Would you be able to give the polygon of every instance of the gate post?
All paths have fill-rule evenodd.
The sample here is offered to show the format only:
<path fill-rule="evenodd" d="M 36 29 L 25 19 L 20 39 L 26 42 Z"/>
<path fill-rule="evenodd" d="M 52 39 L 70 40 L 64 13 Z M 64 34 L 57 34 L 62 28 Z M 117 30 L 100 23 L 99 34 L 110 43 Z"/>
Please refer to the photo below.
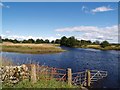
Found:
<path fill-rule="evenodd" d="M 36 74 L 36 65 L 35 64 L 31 64 L 31 75 L 30 79 L 31 77 L 31 82 L 34 83 L 38 82 L 37 81 Z"/>
<path fill-rule="evenodd" d="M 68 85 L 71 86 L 72 84 L 72 72 L 71 68 L 68 68 L 67 71 L 67 75 Z"/>
<path fill-rule="evenodd" d="M 91 75 L 90 70 L 87 70 L 86 75 L 86 80 L 87 78 L 86 83 L 86 84 L 89 88 L 90 87 L 91 79 Z"/>

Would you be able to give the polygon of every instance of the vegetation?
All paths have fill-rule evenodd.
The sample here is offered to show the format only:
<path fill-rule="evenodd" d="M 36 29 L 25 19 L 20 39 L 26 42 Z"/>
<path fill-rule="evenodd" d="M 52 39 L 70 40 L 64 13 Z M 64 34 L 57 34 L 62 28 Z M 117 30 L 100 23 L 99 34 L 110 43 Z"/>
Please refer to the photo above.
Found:
<path fill-rule="evenodd" d="M 110 45 L 108 41 L 104 41 L 99 45 L 103 48 L 104 48 Z"/>
<path fill-rule="evenodd" d="M 14 40 L 6 38 L 1 40 L 1 42 L 11 42 L 16 44 L 17 43 L 22 43 L 25 44 L 23 43 L 28 44 L 60 44 L 60 46 L 74 47 L 85 48 L 92 48 L 104 50 L 120 50 L 120 44 L 111 44 L 107 41 L 103 41 L 103 42 L 98 41 L 98 40 L 93 42 L 89 40 L 78 40 L 73 36 L 66 38 L 68 37 L 65 36 L 61 37 L 61 39 L 52 40 L 51 43 L 47 38 L 46 40 L 40 39 L 32 40 L 34 39 L 22 40 L 21 41 L 14 39 Z M 6 50 L 4 48 L 4 46 L 3 45 L 3 50 Z M 98 47 L 96 47 L 97 44 Z M 5 48 L 9 48 L 7 47 L 5 47 Z M 9 51 L 11 51 L 10 49 Z M 38 50 L 37 52 L 39 52 Z"/>
<path fill-rule="evenodd" d="M 13 64 L 15 63 L 11 62 L 13 61 L 5 57 L 0 56 L 0 67 L 3 66 L 15 65 Z"/>
<path fill-rule="evenodd" d="M 2 45 L 2 51 L 11 52 L 27 53 L 34 54 L 40 54 L 53 53 L 57 53 L 65 51 L 65 50 L 62 49 L 57 47 L 55 43 L 55 45 L 53 44 L 18 44 L 8 43 L 4 43 L 0 45 Z"/>
<path fill-rule="evenodd" d="M 40 80 L 36 83 L 32 84 L 29 80 L 24 80 L 18 83 L 19 84 L 12 85 L 4 83 L 3 83 L 2 87 L 5 88 L 75 88 L 78 86 L 71 86 L 71 87 L 65 82 L 56 81 L 55 79 L 47 80 L 41 80 L 43 79 Z"/>

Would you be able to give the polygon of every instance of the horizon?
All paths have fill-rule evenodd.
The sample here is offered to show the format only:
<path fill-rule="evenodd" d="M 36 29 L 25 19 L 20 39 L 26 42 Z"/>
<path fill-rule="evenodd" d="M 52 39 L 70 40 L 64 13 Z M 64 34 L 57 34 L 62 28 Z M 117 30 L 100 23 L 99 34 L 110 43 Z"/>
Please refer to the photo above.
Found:
<path fill-rule="evenodd" d="M 118 43 L 118 9 L 117 2 L 108 2 L 104 3 L 100 2 L 79 2 L 75 3 L 65 2 L 50 2 L 52 3 L 46 2 L 39 2 L 35 3 L 25 2 L 5 2 L 0 4 L 2 8 L 2 22 L 3 26 L 2 33 L 2 38 L 16 39 L 18 40 L 29 39 L 31 38 L 35 40 L 38 39 L 48 39 L 51 41 L 56 39 L 60 39 L 63 35 L 64 36 L 68 37 L 73 36 L 79 40 L 91 40 L 92 42 L 98 40 L 98 41 L 102 41 L 106 40 L 110 42 L 111 43 Z"/>

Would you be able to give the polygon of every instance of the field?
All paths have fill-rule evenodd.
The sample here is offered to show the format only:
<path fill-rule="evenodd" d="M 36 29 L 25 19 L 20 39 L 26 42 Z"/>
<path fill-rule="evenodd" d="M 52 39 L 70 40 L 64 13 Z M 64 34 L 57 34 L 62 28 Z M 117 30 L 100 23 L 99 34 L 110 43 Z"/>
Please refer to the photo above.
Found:
<path fill-rule="evenodd" d="M 102 50 L 120 50 L 120 45 L 113 45 L 107 46 L 104 48 L 100 47 L 100 45 L 88 45 L 81 47 L 84 48 L 89 48 Z"/>
<path fill-rule="evenodd" d="M 15 44 L 7 42 L 8 43 L 2 43 L 1 45 L 3 53 L 4 52 L 14 52 L 23 53 L 38 54 L 42 54 L 53 53 L 57 53 L 65 51 L 66 50 L 64 50 L 57 46 L 60 46 L 56 44 Z"/>

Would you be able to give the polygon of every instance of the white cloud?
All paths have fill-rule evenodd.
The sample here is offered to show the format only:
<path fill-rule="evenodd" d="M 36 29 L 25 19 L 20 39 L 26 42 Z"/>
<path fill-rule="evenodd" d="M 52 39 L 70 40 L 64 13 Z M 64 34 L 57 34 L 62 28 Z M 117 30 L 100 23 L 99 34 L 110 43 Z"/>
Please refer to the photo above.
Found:
<path fill-rule="evenodd" d="M 100 12 L 104 12 L 113 10 L 115 9 L 113 9 L 108 6 L 107 7 L 105 6 L 100 6 L 102 7 L 97 7 L 97 8 L 90 10 L 94 13 Z"/>
<path fill-rule="evenodd" d="M 2 2 L 0 2 L 0 7 L 3 7 L 4 6 Z"/>
<path fill-rule="evenodd" d="M 11 32 L 8 30 L 4 33 L 9 34 Z"/>
<path fill-rule="evenodd" d="M 82 6 L 81 10 L 86 13 L 89 13 L 89 8 L 85 6 Z"/>
<path fill-rule="evenodd" d="M 13 39 L 22 40 L 26 39 L 25 40 L 31 39 L 31 38 L 35 40 L 37 39 L 41 39 L 46 40 L 44 39 L 49 39 L 50 41 L 58 39 L 55 37 L 39 37 L 31 36 L 27 36 L 15 35 L 2 35 L 4 34 L 0 35 L 3 37 L 1 38 L 6 38 Z"/>
<path fill-rule="evenodd" d="M 10 6 L 6 5 L 4 5 L 1 1 L 0 4 L 0 8 L 10 8 Z"/>
<path fill-rule="evenodd" d="M 116 25 L 115 25 L 108 27 L 104 27 L 90 26 L 84 26 L 70 27 L 58 29 L 54 30 L 58 32 L 81 32 L 79 35 L 78 37 L 78 34 L 78 33 L 77 34 L 77 35 L 76 35 L 78 39 L 93 40 L 93 41 L 96 40 L 107 40 L 111 42 L 118 42 L 118 26 Z"/>
<path fill-rule="evenodd" d="M 116 9 L 114 9 L 109 6 L 105 6 L 97 7 L 93 9 L 90 9 L 90 8 L 86 6 L 82 6 L 81 10 L 85 13 L 95 14 L 96 13 L 101 12 L 105 12 L 114 10 Z"/>
<path fill-rule="evenodd" d="M 61 34 L 56 34 L 56 36 L 61 36 Z"/>

